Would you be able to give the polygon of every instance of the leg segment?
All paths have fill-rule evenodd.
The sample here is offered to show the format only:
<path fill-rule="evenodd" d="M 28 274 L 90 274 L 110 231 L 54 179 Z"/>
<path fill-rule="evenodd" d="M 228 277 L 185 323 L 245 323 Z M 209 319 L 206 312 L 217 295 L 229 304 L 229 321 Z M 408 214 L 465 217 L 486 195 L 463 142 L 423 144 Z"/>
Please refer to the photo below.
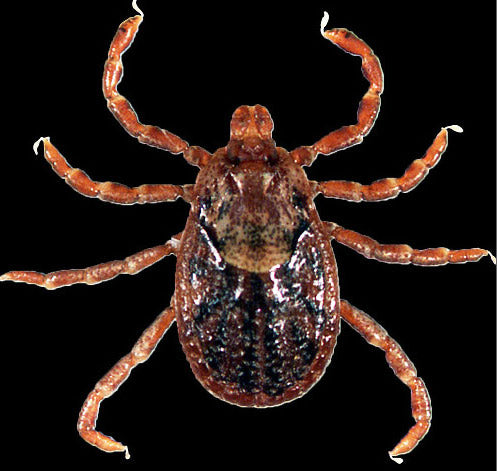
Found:
<path fill-rule="evenodd" d="M 317 183 L 317 192 L 322 194 L 326 197 L 342 199 L 355 202 L 368 201 L 382 201 L 396 197 L 400 193 L 405 193 L 415 188 L 427 175 L 430 169 L 434 167 L 439 161 L 447 147 L 448 137 L 448 128 L 457 132 L 463 132 L 459 126 L 449 126 L 444 128 L 440 131 L 422 159 L 415 160 L 408 168 L 402 177 L 398 178 L 389 178 L 378 180 L 369 185 L 362 185 L 356 182 L 342 181 L 330 181 Z"/>
<path fill-rule="evenodd" d="M 324 31 L 328 18 L 327 13 L 322 21 L 321 34 L 349 54 L 361 56 L 362 62 L 362 73 L 371 85 L 361 100 L 358 111 L 356 124 L 343 127 L 330 133 L 311 146 L 303 146 L 293 150 L 291 154 L 297 164 L 309 166 L 319 153 L 327 155 L 362 142 L 364 136 L 368 134 L 374 123 L 380 108 L 380 96 L 383 90 L 383 74 L 378 57 L 374 55 L 372 49 L 363 41 L 346 29 L 336 28 L 328 31 Z"/>
<path fill-rule="evenodd" d="M 77 427 L 79 433 L 84 440 L 102 450 L 107 452 L 124 451 L 126 458 L 130 457 L 127 447 L 111 438 L 95 430 L 100 404 L 103 400 L 112 395 L 128 377 L 132 368 L 147 360 L 175 318 L 174 310 L 170 307 L 160 314 L 156 319 L 143 333 L 129 354 L 120 359 L 111 369 L 96 385 L 85 401 L 80 412 Z"/>
<path fill-rule="evenodd" d="M 12 271 L 0 276 L 0 281 L 12 281 L 38 285 L 47 289 L 54 289 L 79 283 L 91 285 L 112 279 L 121 274 L 127 274 L 131 275 L 135 274 L 157 262 L 166 256 L 171 254 L 175 254 L 179 244 L 180 234 L 176 239 L 172 239 L 165 244 L 144 250 L 126 258 L 121 261 L 113 261 L 97 265 L 83 269 L 61 270 L 45 274 L 33 271 Z"/>
<path fill-rule="evenodd" d="M 438 266 L 450 263 L 462 263 L 479 261 L 484 256 L 489 256 L 495 265 L 495 258 L 489 251 L 478 248 L 455 250 L 451 250 L 441 247 L 418 250 L 403 244 L 381 244 L 369 237 L 360 234 L 354 231 L 346 229 L 334 223 L 327 222 L 326 225 L 332 237 L 338 242 L 352 249 L 367 258 L 387 263 L 408 264 L 427 266 Z"/>
<path fill-rule="evenodd" d="M 120 25 L 114 37 L 109 50 L 108 58 L 104 66 L 103 83 L 103 92 L 107 101 L 108 107 L 115 117 L 128 133 L 134 137 L 138 138 L 139 142 L 168 151 L 174 154 L 183 153 L 186 160 L 193 165 L 201 166 L 206 163 L 211 154 L 204 149 L 195 146 L 190 147 L 188 143 L 177 136 L 163 129 L 154 126 L 141 124 L 136 114 L 128 100 L 117 92 L 117 86 L 121 79 L 123 72 L 121 56 L 131 44 L 143 19 L 143 14 L 139 14 L 126 20 Z"/>
<path fill-rule="evenodd" d="M 364 337 L 367 342 L 385 351 L 387 362 L 399 379 L 410 388 L 412 413 L 416 423 L 389 454 L 392 457 L 410 452 L 426 434 L 430 426 L 431 418 L 431 407 L 429 395 L 424 382 L 418 377 L 414 366 L 397 342 L 395 342 L 381 326 L 365 313 L 354 307 L 344 300 L 340 300 L 341 316 L 348 324 Z M 401 462 L 397 457 L 396 461 Z"/>
<path fill-rule="evenodd" d="M 42 139 L 44 146 L 44 157 L 49 162 L 56 173 L 72 188 L 81 194 L 88 197 L 97 198 L 103 201 L 119 204 L 127 205 L 137 203 L 141 204 L 174 201 L 180 196 L 189 202 L 189 191 L 190 185 L 182 186 L 165 184 L 143 185 L 131 188 L 122 184 L 111 182 L 96 182 L 89 178 L 87 174 L 80 169 L 71 167 L 65 159 L 60 153 L 51 143 L 48 137 L 41 139 L 35 143 L 34 147 L 36 154 L 38 144 Z"/>

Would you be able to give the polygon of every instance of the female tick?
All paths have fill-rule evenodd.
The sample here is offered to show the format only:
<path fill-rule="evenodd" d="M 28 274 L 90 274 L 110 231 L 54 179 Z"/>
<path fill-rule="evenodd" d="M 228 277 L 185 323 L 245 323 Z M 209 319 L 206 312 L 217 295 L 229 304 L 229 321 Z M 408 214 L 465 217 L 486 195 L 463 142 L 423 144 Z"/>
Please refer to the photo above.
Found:
<path fill-rule="evenodd" d="M 0 279 L 30 283 L 52 289 L 77 283 L 92 284 L 108 280 L 120 274 L 134 274 L 172 253 L 177 255 L 176 290 L 170 305 L 142 335 L 130 353 L 121 359 L 97 384 L 83 405 L 77 428 L 85 440 L 105 451 L 127 451 L 127 447 L 95 430 L 99 404 L 120 386 L 135 365 L 146 360 L 173 321 L 177 321 L 179 337 L 193 373 L 208 391 L 227 402 L 246 407 L 264 407 L 275 406 L 302 396 L 319 380 L 331 358 L 342 318 L 374 345 L 385 351 L 387 360 L 397 376 L 410 388 L 415 425 L 390 453 L 392 457 L 411 451 L 428 430 L 431 417 L 431 407 L 426 387 L 400 346 L 371 318 L 340 298 L 336 265 L 330 243 L 333 239 L 368 257 L 391 263 L 430 265 L 476 261 L 490 253 L 482 249 L 450 250 L 444 248 L 417 250 L 405 245 L 385 245 L 333 223 L 321 222 L 312 201 L 318 194 L 353 201 L 382 201 L 413 189 L 439 160 L 447 145 L 447 130 L 462 131 L 458 126 L 443 127 L 423 158 L 413 161 L 402 177 L 380 180 L 369 185 L 341 181 L 309 182 L 301 167 L 311 164 L 318 154 L 329 154 L 359 143 L 372 127 L 378 113 L 383 85 L 383 76 L 379 61 L 367 45 L 346 29 L 325 30 L 327 15 L 322 22 L 322 35 L 347 52 L 362 57 L 362 70 L 370 85 L 360 104 L 357 123 L 332 132 L 311 146 L 302 146 L 290 152 L 276 146 L 272 138 L 273 123 L 267 109 L 260 105 L 239 107 L 232 116 L 230 143 L 212 154 L 202 148 L 193 146 L 168 131 L 140 123 L 130 104 L 116 89 L 122 74 L 121 55 L 131 43 L 144 17 L 133 2 L 139 14 L 125 21 L 119 28 L 112 42 L 104 71 L 103 90 L 110 110 L 127 131 L 141 142 L 177 154 L 182 153 L 186 161 L 201 168 L 195 185 L 144 185 L 132 188 L 112 182 L 95 182 L 79 169 L 72 168 L 47 138 L 43 138 L 44 155 L 56 172 L 73 188 L 84 195 L 119 204 L 173 201 L 180 196 L 192 205 L 184 231 L 162 245 L 148 249 L 125 259 L 79 270 L 66 270 L 45 274 L 27 271 L 6 272 Z"/>

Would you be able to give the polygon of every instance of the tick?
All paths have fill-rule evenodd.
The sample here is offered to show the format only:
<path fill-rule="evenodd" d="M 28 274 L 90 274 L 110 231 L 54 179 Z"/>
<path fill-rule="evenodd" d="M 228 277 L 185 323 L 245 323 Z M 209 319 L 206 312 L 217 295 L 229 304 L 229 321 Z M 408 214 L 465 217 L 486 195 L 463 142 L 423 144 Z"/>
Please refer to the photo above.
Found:
<path fill-rule="evenodd" d="M 140 204 L 173 201 L 180 197 L 192 205 L 185 229 L 164 244 L 144 250 L 121 261 L 114 261 L 83 269 L 58 271 L 46 274 L 30 271 L 12 271 L 2 275 L 0 279 L 35 284 L 51 290 L 78 283 L 93 284 L 109 280 L 120 274 L 135 274 L 171 254 L 177 255 L 176 286 L 171 303 L 144 332 L 129 354 L 125 356 L 97 383 L 84 402 L 78 421 L 78 431 L 84 440 L 106 452 L 123 451 L 129 458 L 128 447 L 95 430 L 100 403 L 116 391 L 129 375 L 132 368 L 147 359 L 173 322 L 177 322 L 179 338 L 194 375 L 211 394 L 227 402 L 244 407 L 273 407 L 301 397 L 320 379 L 330 361 L 343 318 L 371 344 L 385 351 L 387 361 L 398 378 L 410 388 L 414 425 L 390 453 L 391 458 L 410 452 L 428 431 L 431 419 L 431 406 L 427 389 L 406 354 L 378 323 L 340 297 L 337 270 L 331 244 L 333 240 L 363 255 L 383 262 L 431 266 L 476 261 L 491 253 L 482 249 L 451 250 L 439 248 L 417 250 L 405 245 L 382 244 L 337 224 L 320 220 L 313 203 L 317 195 L 351 201 L 384 201 L 415 188 L 438 162 L 447 146 L 448 130 L 462 131 L 457 125 L 442 128 L 422 158 L 414 161 L 400 178 L 386 178 L 367 185 L 343 181 L 314 182 L 307 179 L 302 167 L 311 165 L 318 154 L 327 155 L 360 143 L 370 130 L 378 114 L 383 86 L 383 76 L 379 60 L 364 42 L 345 29 L 324 30 L 328 19 L 326 13 L 321 25 L 322 35 L 346 52 L 361 57 L 363 73 L 370 85 L 360 104 L 356 124 L 333 131 L 311 146 L 303 146 L 289 152 L 275 145 L 272 136 L 273 122 L 267 109 L 259 105 L 238 107 L 232 116 L 229 143 L 212 154 L 202 148 L 193 146 L 168 131 L 140 123 L 130 104 L 116 89 L 122 74 L 121 56 L 131 44 L 144 17 L 134 0 L 133 7 L 140 13 L 121 24 L 112 42 L 104 70 L 103 91 L 110 110 L 126 131 L 141 142 L 183 156 L 191 164 L 200 167 L 196 184 L 180 186 L 163 184 L 132 187 L 110 182 L 95 182 L 79 169 L 72 168 L 47 137 L 36 142 L 35 149 L 43 142 L 45 157 L 59 176 L 81 194 L 117 204 Z"/>

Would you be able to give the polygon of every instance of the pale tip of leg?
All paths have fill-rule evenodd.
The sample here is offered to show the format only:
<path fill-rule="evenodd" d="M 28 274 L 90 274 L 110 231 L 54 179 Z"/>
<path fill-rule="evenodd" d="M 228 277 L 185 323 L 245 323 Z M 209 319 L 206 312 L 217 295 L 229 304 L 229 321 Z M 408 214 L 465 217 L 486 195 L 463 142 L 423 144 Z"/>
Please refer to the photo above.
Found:
<path fill-rule="evenodd" d="M 488 254 L 490 258 L 494 265 L 496 265 L 497 264 L 496 261 L 496 257 L 489 251 L 488 250 Z M 0 280 L 1 282 L 1 278 L 0 276 Z"/>
<path fill-rule="evenodd" d="M 461 126 L 457 125 L 450 125 L 443 128 L 445 129 L 449 129 L 453 131 L 458 133 L 462 133 L 463 132 L 463 128 Z"/>
<path fill-rule="evenodd" d="M 139 8 L 137 4 L 137 0 L 133 0 L 132 2 L 132 6 L 134 10 L 138 12 L 143 18 L 144 16 L 144 15 L 143 11 Z"/>
<path fill-rule="evenodd" d="M 389 454 L 388 452 L 389 456 L 392 460 L 398 464 L 402 464 L 403 463 L 403 459 L 399 457 L 393 456 L 390 451 Z"/>
<path fill-rule="evenodd" d="M 130 459 L 130 454 L 128 450 L 128 448 L 126 445 L 124 450 L 125 454 L 125 459 Z"/>
<path fill-rule="evenodd" d="M 38 148 L 41 141 L 47 140 L 51 139 L 48 137 L 40 137 L 33 145 L 33 150 L 36 155 L 38 155 Z"/>
<path fill-rule="evenodd" d="M 323 17 L 321 20 L 320 31 L 323 36 L 324 36 L 324 30 L 328 23 L 329 19 L 329 15 L 327 11 L 324 11 Z"/>

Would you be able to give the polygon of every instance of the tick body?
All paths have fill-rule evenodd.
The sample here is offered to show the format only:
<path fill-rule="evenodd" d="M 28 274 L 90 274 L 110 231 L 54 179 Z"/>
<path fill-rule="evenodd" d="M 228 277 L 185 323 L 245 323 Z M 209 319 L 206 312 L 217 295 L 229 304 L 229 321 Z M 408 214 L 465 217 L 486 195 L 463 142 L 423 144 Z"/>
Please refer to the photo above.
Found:
<path fill-rule="evenodd" d="M 217 152 L 211 162 L 200 171 L 196 186 L 196 195 L 179 250 L 175 299 L 179 337 L 192 369 L 199 381 L 216 396 L 237 405 L 258 407 L 275 406 L 304 394 L 321 376 L 332 354 L 339 328 L 339 296 L 335 262 L 325 227 L 319 219 L 313 204 L 311 187 L 302 170 L 285 150 L 276 148 L 270 139 L 271 119 L 266 109 L 261 106 L 239 108 L 233 117 L 231 145 Z"/>
<path fill-rule="evenodd" d="M 96 425 L 100 403 L 115 392 L 128 377 L 133 367 L 147 359 L 173 322 L 177 323 L 179 339 L 195 377 L 214 396 L 241 407 L 267 407 L 279 405 L 302 396 L 320 379 L 330 361 L 343 319 L 373 345 L 383 350 L 394 373 L 411 391 L 411 408 L 415 424 L 389 454 L 393 457 L 410 452 L 429 430 L 431 419 L 431 405 L 427 388 L 402 348 L 370 317 L 340 297 L 336 264 L 330 241 L 342 244 L 369 258 L 389 263 L 431 265 L 477 261 L 490 253 L 483 249 L 450 250 L 445 248 L 414 249 L 407 245 L 383 244 L 332 222 L 321 221 L 312 202 L 317 195 L 356 202 L 388 200 L 415 188 L 438 162 L 447 147 L 448 131 L 462 131 L 458 126 L 443 127 L 423 156 L 412 163 L 401 177 L 381 179 L 369 185 L 335 180 L 320 182 L 309 181 L 301 167 L 311 164 L 319 154 L 327 155 L 360 143 L 369 132 L 378 114 L 383 86 L 383 75 L 378 58 L 366 44 L 352 33 L 341 28 L 325 31 L 327 15 L 320 26 L 323 37 L 347 52 L 360 57 L 369 88 L 361 100 L 356 123 L 331 132 L 314 144 L 288 151 L 276 145 L 272 138 L 273 122 L 267 109 L 259 105 L 238 107 L 233 114 L 229 143 L 212 154 L 163 129 L 141 123 L 130 104 L 116 89 L 123 71 L 121 56 L 132 42 L 144 15 L 132 2 L 139 14 L 121 24 L 112 42 L 104 69 L 103 91 L 110 110 L 126 131 L 141 142 L 183 156 L 190 164 L 201 167 L 195 185 L 158 184 L 129 187 L 118 183 L 94 181 L 81 170 L 72 167 L 47 137 L 35 144 L 36 152 L 42 142 L 44 156 L 56 173 L 82 195 L 121 205 L 166 202 L 182 198 L 192 205 L 184 231 L 165 243 L 119 260 L 77 270 L 63 270 L 46 274 L 30 271 L 14 271 L 4 274 L 0 279 L 34 284 L 50 289 L 81 283 L 94 284 L 109 280 L 121 274 L 135 274 L 169 255 L 177 255 L 175 292 L 170 304 L 142 335 L 132 349 L 96 384 L 83 405 L 78 422 L 78 430 L 83 439 L 105 451 L 122 451 L 129 455 L 125 445 L 97 431 Z"/>

